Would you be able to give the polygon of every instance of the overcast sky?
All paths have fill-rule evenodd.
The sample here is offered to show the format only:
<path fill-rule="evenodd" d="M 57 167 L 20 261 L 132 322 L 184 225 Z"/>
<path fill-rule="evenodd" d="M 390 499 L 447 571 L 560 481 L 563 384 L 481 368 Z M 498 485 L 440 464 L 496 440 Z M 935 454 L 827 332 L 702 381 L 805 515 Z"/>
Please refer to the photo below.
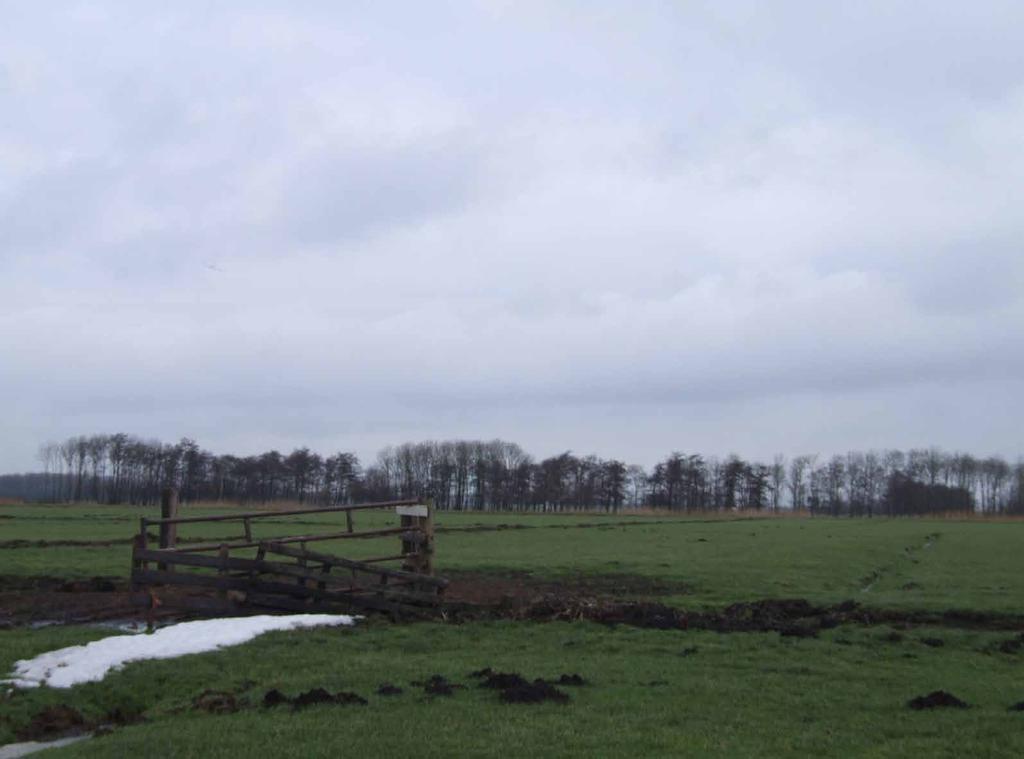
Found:
<path fill-rule="evenodd" d="M 74 434 L 123 431 L 170 441 L 188 435 L 215 452 L 247 453 L 307 445 L 323 453 L 353 449 L 366 461 L 385 443 L 453 437 L 512 439 L 540 457 L 568 449 L 649 465 L 671 449 L 756 456 L 928 445 L 1015 456 L 1024 450 L 1024 2 L 699 2 L 117 3 L 0 2 L 0 472 L 34 468 L 38 444 Z"/>

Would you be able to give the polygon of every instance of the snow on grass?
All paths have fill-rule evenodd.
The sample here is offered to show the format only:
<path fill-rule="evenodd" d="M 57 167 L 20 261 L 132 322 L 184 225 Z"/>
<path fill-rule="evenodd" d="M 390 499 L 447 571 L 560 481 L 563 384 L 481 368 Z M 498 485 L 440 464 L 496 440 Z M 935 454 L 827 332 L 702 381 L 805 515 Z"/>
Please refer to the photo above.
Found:
<path fill-rule="evenodd" d="M 181 623 L 159 629 L 150 634 L 118 635 L 45 653 L 30 659 L 15 662 L 12 677 L 4 682 L 22 688 L 31 688 L 46 685 L 57 688 L 67 688 L 79 683 L 100 681 L 111 670 L 133 661 L 173 658 L 189 654 L 206 652 L 246 642 L 265 632 L 290 630 L 323 626 L 351 626 L 358 617 L 346 615 L 304 614 L 284 616 L 256 616 L 205 620 Z"/>

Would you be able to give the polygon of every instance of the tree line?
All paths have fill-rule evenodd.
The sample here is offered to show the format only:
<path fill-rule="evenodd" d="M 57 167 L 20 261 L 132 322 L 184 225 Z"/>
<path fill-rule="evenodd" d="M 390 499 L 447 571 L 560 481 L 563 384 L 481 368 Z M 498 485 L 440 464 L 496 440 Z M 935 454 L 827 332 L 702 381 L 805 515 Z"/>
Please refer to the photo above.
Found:
<path fill-rule="evenodd" d="M 537 460 L 515 443 L 500 440 L 484 441 L 461 440 L 408 443 L 383 449 L 371 465 L 363 467 L 355 454 L 346 451 L 324 456 L 304 447 L 285 454 L 273 450 L 253 456 L 215 455 L 188 438 L 173 444 L 119 434 L 74 437 L 40 446 L 41 472 L 0 476 L 0 496 L 60 502 L 88 501 L 115 504 L 154 504 L 164 486 L 178 487 L 182 502 L 209 501 L 258 502 L 286 500 L 329 505 L 367 500 L 432 497 L 441 510 L 573 511 L 654 508 L 685 512 L 788 509 L 835 515 L 905 515 L 973 511 L 989 514 L 1024 513 L 1024 463 L 943 451 L 937 448 L 856 452 L 824 458 L 814 455 L 776 456 L 769 462 L 748 461 L 736 455 L 720 457 L 672 452 L 649 470 L 620 460 L 564 453 Z"/>

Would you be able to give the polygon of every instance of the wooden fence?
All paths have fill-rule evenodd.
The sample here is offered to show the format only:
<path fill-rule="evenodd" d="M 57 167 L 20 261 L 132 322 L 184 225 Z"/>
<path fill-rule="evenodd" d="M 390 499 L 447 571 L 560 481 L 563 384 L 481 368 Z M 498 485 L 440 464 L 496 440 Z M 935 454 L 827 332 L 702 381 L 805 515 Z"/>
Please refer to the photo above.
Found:
<path fill-rule="evenodd" d="M 384 611 L 395 617 L 424 615 L 440 603 L 447 580 L 433 575 L 434 536 L 432 503 L 409 500 L 284 511 L 262 511 L 178 518 L 176 492 L 164 491 L 162 519 L 143 518 L 133 544 L 131 581 L 134 589 L 148 591 L 147 597 L 155 604 L 162 586 L 182 586 L 196 591 L 175 596 L 175 605 L 216 613 L 250 613 L 269 610 L 314 612 Z M 319 514 L 345 514 L 347 527 L 343 530 L 259 539 L 253 536 L 253 523 L 266 519 Z M 379 538 L 385 536 L 397 536 L 400 546 L 396 553 L 368 558 L 353 559 L 309 548 L 308 544 L 327 541 Z M 178 526 L 213 523 L 241 523 L 241 536 L 198 542 L 180 542 L 177 535 Z M 389 511 L 399 516 L 399 527 L 357 531 L 354 515 L 368 510 Z M 151 527 L 159 530 L 159 547 L 152 546 Z"/>

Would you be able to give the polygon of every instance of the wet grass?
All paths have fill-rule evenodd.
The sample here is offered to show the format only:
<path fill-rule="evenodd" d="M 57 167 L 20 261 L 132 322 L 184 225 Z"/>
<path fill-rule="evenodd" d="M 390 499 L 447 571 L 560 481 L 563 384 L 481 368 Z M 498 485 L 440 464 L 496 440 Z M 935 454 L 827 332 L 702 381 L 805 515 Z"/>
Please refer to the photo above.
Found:
<path fill-rule="evenodd" d="M 1009 705 L 1024 698 L 1020 655 L 1001 654 L 995 646 L 1004 635 L 939 629 L 915 631 L 896 643 L 886 640 L 887 628 L 840 627 L 814 639 L 783 638 L 774 633 L 721 635 L 707 632 L 659 631 L 578 623 L 541 624 L 491 622 L 462 625 L 423 624 L 400 626 L 373 623 L 358 627 L 269 634 L 243 646 L 176 660 L 135 663 L 99 682 L 61 691 L 45 689 L 22 692 L 1 704 L 0 743 L 42 707 L 66 702 L 96 720 L 114 708 L 140 713 L 146 721 L 62 750 L 66 756 L 236 756 L 254 752 L 293 756 L 363 755 L 504 756 L 510 752 L 547 756 L 806 756 L 900 756 L 918 752 L 930 756 L 1017 756 L 1024 750 L 1023 715 L 1006 711 Z M 493 692 L 475 688 L 468 672 L 487 666 L 533 678 L 579 672 L 591 685 L 564 689 L 573 698 L 568 705 L 502 705 Z M 291 695 L 316 687 L 357 692 L 370 702 L 367 706 L 317 706 L 301 712 L 260 707 L 263 694 L 272 687 Z M 96 636 L 95 629 L 7 631 L 0 666 L 7 668 L 14 658 Z M 936 689 L 947 689 L 972 705 L 972 709 L 913 712 L 904 705 L 908 699 Z M 243 707 L 232 715 L 208 715 L 192 709 L 193 699 L 209 687 L 234 693 Z M 468 686 L 449 698 L 428 696 L 409 683 L 436 673 Z M 383 681 L 404 687 L 402 696 L 382 697 L 374 692 Z M 918 640 L 941 635 L 946 645 L 933 649 Z"/>

